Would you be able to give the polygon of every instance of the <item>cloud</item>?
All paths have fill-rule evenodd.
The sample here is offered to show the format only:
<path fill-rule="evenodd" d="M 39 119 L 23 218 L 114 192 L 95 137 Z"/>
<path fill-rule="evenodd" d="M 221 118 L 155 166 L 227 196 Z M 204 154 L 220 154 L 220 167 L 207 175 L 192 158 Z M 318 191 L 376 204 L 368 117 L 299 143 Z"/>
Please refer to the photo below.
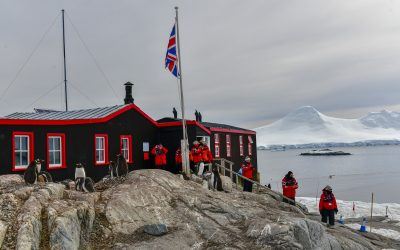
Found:
<path fill-rule="evenodd" d="M 134 92 L 135 102 L 144 110 L 156 119 L 171 115 L 172 106 L 178 107 L 179 103 L 176 80 L 162 67 L 169 33 L 173 24 L 175 4 L 180 7 L 180 22 L 184 88 L 187 114 L 191 117 L 195 109 L 201 110 L 205 120 L 220 122 L 251 128 L 281 117 L 291 110 L 303 105 L 312 105 L 324 112 L 356 117 L 380 107 L 398 107 L 400 98 L 398 70 L 400 66 L 400 2 L 373 0 L 329 2 L 319 1 L 250 1 L 160 1 L 92 0 L 76 1 L 17 1 L 5 0 L 0 5 L 0 55 L 0 91 L 4 90 L 11 81 L 60 10 L 64 8 L 81 37 L 77 35 L 68 18 L 66 23 L 68 78 L 71 83 L 69 95 L 71 108 L 81 108 L 114 105 L 122 102 L 123 94 L 122 84 L 128 81 L 135 83 Z M 61 19 L 57 18 L 56 22 L 0 103 L 0 114 L 31 110 L 35 107 L 63 109 L 63 102 L 62 81 Z M 100 67 L 100 71 L 80 40 L 84 40 Z M 117 95 L 115 95 L 102 74 L 105 73 Z M 37 100 L 41 96 L 53 88 L 52 92 Z"/>

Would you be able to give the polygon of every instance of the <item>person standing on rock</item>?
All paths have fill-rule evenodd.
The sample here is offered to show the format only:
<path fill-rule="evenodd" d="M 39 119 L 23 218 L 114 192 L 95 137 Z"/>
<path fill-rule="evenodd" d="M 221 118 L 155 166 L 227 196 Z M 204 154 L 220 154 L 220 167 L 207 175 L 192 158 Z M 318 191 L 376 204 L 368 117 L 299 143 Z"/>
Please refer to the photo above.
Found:
<path fill-rule="evenodd" d="M 295 205 L 295 203 L 296 189 L 298 188 L 298 184 L 294 176 L 292 171 L 289 171 L 282 180 L 283 199 L 283 201 L 290 204 Z"/>
<path fill-rule="evenodd" d="M 167 164 L 167 159 L 166 155 L 168 151 L 169 150 L 162 145 L 163 144 L 157 144 L 159 145 L 155 145 L 151 151 L 151 153 L 154 157 L 155 163 L 156 168 L 164 169 L 164 171 Z"/>
<path fill-rule="evenodd" d="M 338 211 L 336 200 L 334 194 L 332 193 L 332 189 L 328 184 L 322 191 L 319 204 L 319 209 L 321 216 L 321 221 L 325 223 L 327 223 L 329 218 L 328 228 L 329 227 L 334 226 L 335 215 Z"/>
<path fill-rule="evenodd" d="M 193 146 L 191 150 L 192 157 L 193 163 L 193 167 L 192 171 L 197 174 L 198 171 L 201 164 L 205 164 L 203 163 L 202 152 L 202 147 L 201 149 L 200 144 L 198 141 L 194 141 L 193 144 Z M 204 166 L 203 167 L 204 169 Z"/>
<path fill-rule="evenodd" d="M 203 174 L 204 170 L 204 166 L 207 166 L 209 171 L 210 167 L 211 163 L 212 165 L 213 157 L 211 151 L 208 146 L 206 142 L 207 141 L 201 140 L 200 143 L 201 152 L 202 152 L 203 168 L 201 168 L 201 165 L 198 172 L 199 177 L 200 176 Z"/>
<path fill-rule="evenodd" d="M 243 176 L 251 180 L 253 179 L 253 167 L 251 163 L 251 160 L 249 156 L 246 156 L 246 157 L 242 165 L 241 170 Z M 251 181 L 243 179 L 243 191 L 248 192 L 252 192 L 253 183 Z"/>

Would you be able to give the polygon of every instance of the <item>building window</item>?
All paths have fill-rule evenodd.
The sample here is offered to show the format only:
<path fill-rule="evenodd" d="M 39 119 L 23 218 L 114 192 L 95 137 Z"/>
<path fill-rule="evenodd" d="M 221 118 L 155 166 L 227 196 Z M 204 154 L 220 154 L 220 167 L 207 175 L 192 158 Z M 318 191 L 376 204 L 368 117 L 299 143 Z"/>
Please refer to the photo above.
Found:
<path fill-rule="evenodd" d="M 226 137 L 226 147 L 227 157 L 231 157 L 231 138 L 229 134 L 227 134 Z"/>
<path fill-rule="evenodd" d="M 252 147 L 253 141 L 250 135 L 248 137 L 248 155 L 252 155 Z"/>
<path fill-rule="evenodd" d="M 241 134 L 239 137 L 239 146 L 240 156 L 243 156 L 244 155 L 243 144 L 243 137 Z"/>
<path fill-rule="evenodd" d="M 47 165 L 48 169 L 61 168 L 66 168 L 66 164 L 65 143 L 65 134 L 48 133 L 47 136 Z"/>
<path fill-rule="evenodd" d="M 220 145 L 219 134 L 214 134 L 214 139 L 215 153 L 215 157 L 218 157 L 216 158 L 220 157 Z"/>
<path fill-rule="evenodd" d="M 130 135 L 121 135 L 120 138 L 120 152 L 124 157 L 128 163 L 132 163 L 133 162 L 132 151 L 132 136 Z"/>
<path fill-rule="evenodd" d="M 95 137 L 95 165 L 101 165 L 108 164 L 108 135 L 104 134 L 96 134 Z"/>
<path fill-rule="evenodd" d="M 14 132 L 13 135 L 13 169 L 14 171 L 25 170 L 29 164 L 34 158 L 34 152 L 33 133 L 29 132 Z"/>

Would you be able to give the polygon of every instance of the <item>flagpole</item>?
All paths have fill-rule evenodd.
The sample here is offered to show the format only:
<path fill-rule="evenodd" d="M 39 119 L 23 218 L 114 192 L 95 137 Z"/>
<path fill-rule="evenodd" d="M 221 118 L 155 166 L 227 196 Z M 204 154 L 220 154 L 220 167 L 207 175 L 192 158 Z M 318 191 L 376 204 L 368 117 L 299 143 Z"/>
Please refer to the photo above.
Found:
<path fill-rule="evenodd" d="M 190 174 L 189 157 L 188 138 L 186 122 L 185 118 L 184 101 L 183 88 L 182 79 L 182 75 L 181 58 L 179 29 L 178 18 L 178 8 L 176 5 L 175 9 L 176 15 L 175 19 L 176 23 L 176 27 L 177 47 L 177 53 L 179 69 L 179 75 L 180 91 L 180 95 L 182 118 L 182 125 L 183 133 L 184 147 L 182 150 L 182 155 L 183 155 L 182 159 L 183 169 L 187 176 L 191 175 Z"/>

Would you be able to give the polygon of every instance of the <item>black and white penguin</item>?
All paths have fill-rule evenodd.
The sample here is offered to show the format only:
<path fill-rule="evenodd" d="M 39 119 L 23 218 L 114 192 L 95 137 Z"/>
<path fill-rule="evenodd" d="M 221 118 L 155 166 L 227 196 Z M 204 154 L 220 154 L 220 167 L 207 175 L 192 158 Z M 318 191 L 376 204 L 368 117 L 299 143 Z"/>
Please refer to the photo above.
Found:
<path fill-rule="evenodd" d="M 37 172 L 38 167 L 37 166 L 36 161 L 31 161 L 24 173 L 24 179 L 26 184 L 34 184 L 37 182 L 38 170 Z"/>
<path fill-rule="evenodd" d="M 122 154 L 118 154 L 117 156 L 117 160 L 115 166 L 116 164 L 116 169 L 117 177 L 127 176 L 125 175 L 127 175 L 129 171 L 127 162 L 123 155 Z"/>
<path fill-rule="evenodd" d="M 43 171 L 41 170 L 41 166 L 44 161 L 39 159 L 36 159 L 29 164 L 24 174 L 24 179 L 27 184 L 36 184 L 37 182 L 41 183 L 52 182 L 52 177 L 49 172 Z"/>
<path fill-rule="evenodd" d="M 77 191 L 88 192 L 93 192 L 95 191 L 94 187 L 94 183 L 92 179 L 90 177 L 86 177 L 86 175 L 84 167 L 81 163 L 77 163 L 79 164 L 76 164 L 75 175 L 75 188 Z"/>

